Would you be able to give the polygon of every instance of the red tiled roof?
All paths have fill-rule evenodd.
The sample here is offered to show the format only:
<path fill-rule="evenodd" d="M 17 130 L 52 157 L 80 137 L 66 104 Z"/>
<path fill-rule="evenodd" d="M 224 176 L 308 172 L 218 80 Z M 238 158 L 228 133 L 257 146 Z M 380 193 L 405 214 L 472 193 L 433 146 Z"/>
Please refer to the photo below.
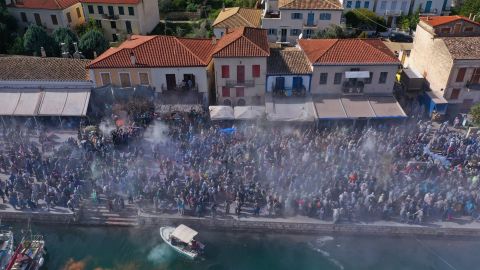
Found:
<path fill-rule="evenodd" d="M 143 36 L 133 35 L 130 40 L 125 41 L 118 47 L 109 49 L 90 63 L 86 68 L 123 68 L 146 67 L 183 67 L 204 66 L 208 65 L 211 59 L 211 53 L 215 46 L 210 39 L 197 39 L 179 38 L 171 36 Z M 131 59 L 131 53 L 135 54 L 136 64 L 132 66 Z"/>
<path fill-rule="evenodd" d="M 343 8 L 341 3 L 337 0 L 280 0 L 279 3 L 279 9 L 306 9 L 313 10 L 311 9 L 330 10 L 342 10 Z"/>
<path fill-rule="evenodd" d="M 393 64 L 398 64 L 399 60 L 395 56 L 385 45 L 380 39 L 308 39 L 310 40 L 300 39 L 299 44 L 309 60 L 313 64 L 351 64 L 355 63 L 368 64 L 382 64 L 386 63 Z"/>
<path fill-rule="evenodd" d="M 266 31 L 265 29 L 246 27 L 241 27 L 233 30 L 222 37 L 218 42 L 213 53 L 213 57 L 266 57 L 270 54 Z"/>
<path fill-rule="evenodd" d="M 453 22 L 459 20 L 461 20 L 469 22 L 475 24 L 480 25 L 480 24 L 465 17 L 460 16 L 456 15 L 452 15 L 454 16 L 444 16 L 420 17 L 420 20 L 428 24 L 433 27 Z"/>
<path fill-rule="evenodd" d="M 79 3 L 79 0 L 26 0 L 20 1 L 16 0 L 14 4 L 13 0 L 12 3 L 7 6 L 12 7 L 20 8 L 37 9 L 41 9 L 58 10 L 62 10 L 71 6 L 77 3 Z"/>
<path fill-rule="evenodd" d="M 141 0 L 80 0 L 80 2 L 85 3 L 102 4 L 137 4 L 141 2 Z"/>

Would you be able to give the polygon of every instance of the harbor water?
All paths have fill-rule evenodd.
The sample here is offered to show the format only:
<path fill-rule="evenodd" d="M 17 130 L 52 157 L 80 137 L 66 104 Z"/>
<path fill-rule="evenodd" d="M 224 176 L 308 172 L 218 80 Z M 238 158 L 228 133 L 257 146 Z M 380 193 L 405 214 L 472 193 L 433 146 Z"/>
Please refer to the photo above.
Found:
<path fill-rule="evenodd" d="M 144 269 L 153 270 L 198 270 L 223 270 L 286 269 L 319 270 L 352 269 L 358 270 L 369 269 L 479 269 L 480 257 L 477 253 L 480 248 L 480 241 L 469 239 L 456 240 L 445 238 L 426 239 L 418 238 L 356 237 L 319 235 L 308 236 L 211 232 L 200 231 L 199 240 L 207 244 L 206 253 L 200 260 L 191 261 L 174 252 L 171 248 L 162 242 L 157 228 L 145 229 L 129 228 L 33 226 L 32 230 L 37 233 L 42 233 L 46 239 L 48 255 L 44 269 L 55 270 L 61 269 L 76 270 L 88 269 L 99 270 L 115 269 L 122 270 Z M 17 237 L 21 232 L 18 225 L 16 231 Z"/>

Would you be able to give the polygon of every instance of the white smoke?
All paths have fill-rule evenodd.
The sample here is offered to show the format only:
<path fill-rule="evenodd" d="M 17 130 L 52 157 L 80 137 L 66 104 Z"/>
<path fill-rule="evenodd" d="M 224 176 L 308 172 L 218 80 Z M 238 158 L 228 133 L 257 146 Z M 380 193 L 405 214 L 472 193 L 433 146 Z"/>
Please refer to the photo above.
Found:
<path fill-rule="evenodd" d="M 149 142 L 158 144 L 159 143 L 165 144 L 166 143 L 170 140 L 168 134 L 169 129 L 167 125 L 166 124 L 162 122 L 157 120 L 152 124 L 148 127 L 144 134 L 144 136 L 145 140 L 149 141 Z"/>
<path fill-rule="evenodd" d="M 163 243 L 162 244 L 155 246 L 149 253 L 147 257 L 148 260 L 153 263 L 157 265 L 167 264 L 172 259 L 173 255 L 173 254 L 171 249 L 167 244 Z"/>
<path fill-rule="evenodd" d="M 104 136 L 110 136 L 112 131 L 114 131 L 116 128 L 116 126 L 110 121 L 103 119 L 99 125 L 98 127 L 101 132 Z"/>

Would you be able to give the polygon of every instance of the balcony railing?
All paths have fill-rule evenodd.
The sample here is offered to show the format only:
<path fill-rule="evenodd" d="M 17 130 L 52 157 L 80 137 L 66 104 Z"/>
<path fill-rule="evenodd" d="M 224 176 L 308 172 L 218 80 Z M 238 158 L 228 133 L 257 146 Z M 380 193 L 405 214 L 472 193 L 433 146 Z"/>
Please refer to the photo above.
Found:
<path fill-rule="evenodd" d="M 318 25 L 315 23 L 304 22 L 303 26 L 306 27 L 315 27 Z"/>
<path fill-rule="evenodd" d="M 364 86 L 364 82 L 362 81 L 358 81 L 354 82 L 350 81 L 345 81 L 342 86 L 342 92 L 347 95 L 353 94 L 351 95 L 358 94 L 363 94 Z"/>
<path fill-rule="evenodd" d="M 480 83 L 470 83 L 470 82 L 466 84 L 467 89 L 470 91 L 480 91 Z"/>
<path fill-rule="evenodd" d="M 102 14 L 102 18 L 104 19 L 111 20 L 117 20 L 119 19 L 119 15 L 118 15 Z"/>
<path fill-rule="evenodd" d="M 161 89 L 163 91 L 198 91 L 198 84 L 195 84 L 191 86 L 191 87 L 186 84 L 174 85 L 176 86 L 170 87 L 166 86 L 162 84 Z"/>
<path fill-rule="evenodd" d="M 255 81 L 253 80 L 246 80 L 242 81 L 234 80 L 227 80 L 226 83 L 226 87 L 254 87 L 255 85 Z"/>
<path fill-rule="evenodd" d="M 298 86 L 294 87 L 285 87 L 274 85 L 272 89 L 273 95 L 278 97 L 282 97 L 299 96 L 304 97 L 306 94 L 306 87 L 303 85 Z"/>
<path fill-rule="evenodd" d="M 402 11 L 400 10 L 385 10 L 385 16 L 400 16 L 402 15 Z"/>
<path fill-rule="evenodd" d="M 438 9 L 434 8 L 436 9 L 430 9 L 430 11 L 428 11 L 428 12 L 424 10 L 422 11 L 420 11 L 420 16 L 427 15 L 434 15 L 438 14 Z"/>

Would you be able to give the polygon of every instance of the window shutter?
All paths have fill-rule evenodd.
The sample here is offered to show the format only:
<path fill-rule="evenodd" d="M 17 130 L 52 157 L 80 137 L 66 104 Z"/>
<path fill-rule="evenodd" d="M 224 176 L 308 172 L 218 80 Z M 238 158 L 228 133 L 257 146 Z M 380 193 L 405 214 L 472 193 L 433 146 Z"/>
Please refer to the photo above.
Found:
<path fill-rule="evenodd" d="M 229 66 L 227 65 L 223 65 L 222 68 L 222 78 L 227 78 L 231 77 L 229 75 Z"/>
<path fill-rule="evenodd" d="M 260 77 L 260 65 L 253 65 L 252 68 L 252 78 L 253 76 L 255 78 Z"/>
<path fill-rule="evenodd" d="M 230 88 L 226 87 L 222 87 L 222 97 L 230 97 Z"/>

